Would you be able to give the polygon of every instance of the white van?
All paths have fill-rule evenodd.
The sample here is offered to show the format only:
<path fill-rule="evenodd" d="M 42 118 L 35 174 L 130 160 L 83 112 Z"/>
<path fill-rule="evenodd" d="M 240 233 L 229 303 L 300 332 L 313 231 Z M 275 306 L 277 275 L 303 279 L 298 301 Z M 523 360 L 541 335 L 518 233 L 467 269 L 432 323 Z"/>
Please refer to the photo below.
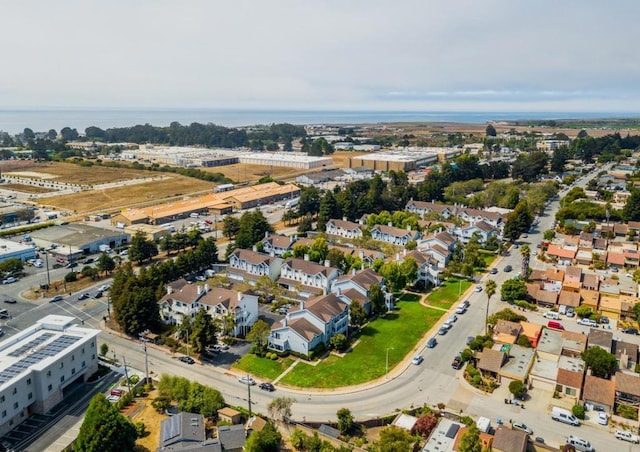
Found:
<path fill-rule="evenodd" d="M 560 319 L 560 315 L 558 312 L 552 311 L 548 311 L 544 313 L 543 316 L 544 317 L 549 319 L 558 320 Z"/>
<path fill-rule="evenodd" d="M 586 439 L 572 435 L 567 438 L 567 444 L 574 446 L 576 450 L 584 452 L 593 452 L 594 450 L 590 443 Z"/>
<path fill-rule="evenodd" d="M 579 426 L 580 422 L 569 410 L 557 407 L 552 407 L 552 412 L 551 416 L 554 421 L 562 422 L 571 425 L 575 426 Z"/>

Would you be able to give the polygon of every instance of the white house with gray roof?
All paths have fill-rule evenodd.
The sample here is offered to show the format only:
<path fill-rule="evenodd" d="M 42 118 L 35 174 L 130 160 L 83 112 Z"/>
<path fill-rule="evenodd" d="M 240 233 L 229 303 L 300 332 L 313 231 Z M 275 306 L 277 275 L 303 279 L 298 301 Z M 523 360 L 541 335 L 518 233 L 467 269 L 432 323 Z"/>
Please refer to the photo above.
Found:
<path fill-rule="evenodd" d="M 246 281 L 252 283 L 256 281 L 262 276 L 267 276 L 274 281 L 278 278 L 282 264 L 282 259 L 271 255 L 260 253 L 254 248 L 253 250 L 237 249 L 229 256 L 229 265 L 227 269 L 227 274 L 229 278 L 241 281 Z"/>
<path fill-rule="evenodd" d="M 329 261 L 325 261 L 324 265 L 308 260 L 308 255 L 305 255 L 305 259 L 294 258 L 290 258 L 284 261 L 281 268 L 280 277 L 277 283 L 292 291 L 296 291 L 301 295 L 307 297 L 311 295 L 325 294 L 329 292 L 332 282 L 339 276 L 340 270 L 330 266 Z"/>

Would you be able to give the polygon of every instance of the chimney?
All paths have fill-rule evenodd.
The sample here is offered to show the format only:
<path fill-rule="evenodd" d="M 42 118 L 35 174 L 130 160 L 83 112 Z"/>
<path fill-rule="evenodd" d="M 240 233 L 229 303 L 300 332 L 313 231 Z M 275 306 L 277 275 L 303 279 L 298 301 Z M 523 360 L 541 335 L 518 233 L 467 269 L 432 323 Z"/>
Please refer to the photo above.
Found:
<path fill-rule="evenodd" d="M 243 294 L 241 291 L 238 291 L 237 294 L 237 300 L 240 302 L 242 300 Z"/>
<path fill-rule="evenodd" d="M 356 274 L 356 270 L 354 267 L 352 270 L 352 275 L 355 276 Z"/>
<path fill-rule="evenodd" d="M 342 220 L 346 222 L 347 221 L 348 221 L 346 216 L 344 216 L 343 215 Z"/>
<path fill-rule="evenodd" d="M 406 248 L 404 249 L 403 250 L 403 257 L 406 256 L 407 252 Z"/>
<path fill-rule="evenodd" d="M 265 231 L 265 238 L 268 238 L 270 234 L 269 231 Z"/>
<path fill-rule="evenodd" d="M 412 230 L 411 225 L 407 225 L 406 229 L 408 230 L 406 231 L 411 231 Z"/>
<path fill-rule="evenodd" d="M 167 295 L 171 295 L 169 294 L 173 293 L 173 288 L 169 285 L 166 286 L 167 291 Z"/>
<path fill-rule="evenodd" d="M 338 287 L 336 290 L 336 296 L 340 297 L 341 295 L 341 288 Z"/>
<path fill-rule="evenodd" d="M 304 310 L 305 308 L 305 302 L 306 301 L 302 300 L 300 302 L 300 310 Z"/>
<path fill-rule="evenodd" d="M 330 260 L 326 259 L 325 258 L 324 265 L 325 267 L 329 267 L 331 266 L 330 264 Z"/>
<path fill-rule="evenodd" d="M 257 245 L 253 245 L 252 249 L 253 251 L 254 252 L 258 252 Z"/>
<path fill-rule="evenodd" d="M 275 257 L 275 251 L 272 249 L 269 254 L 271 258 L 272 257 Z"/>
<path fill-rule="evenodd" d="M 198 285 L 197 288 L 197 294 L 200 295 L 202 294 L 202 286 Z"/>
<path fill-rule="evenodd" d="M 388 222 L 388 227 L 393 227 L 393 223 L 392 222 Z"/>
<path fill-rule="evenodd" d="M 287 327 L 288 314 L 286 314 L 282 321 L 284 327 Z"/>
<path fill-rule="evenodd" d="M 306 253 L 304 255 L 304 259 L 305 261 L 309 261 L 310 260 L 309 255 L 310 254 Z"/>
<path fill-rule="evenodd" d="M 359 251 L 358 255 L 361 260 L 364 260 L 364 252 L 363 250 L 359 250 Z"/>
<path fill-rule="evenodd" d="M 204 291 L 205 293 L 209 292 L 210 288 L 208 283 L 205 283 L 204 286 Z"/>

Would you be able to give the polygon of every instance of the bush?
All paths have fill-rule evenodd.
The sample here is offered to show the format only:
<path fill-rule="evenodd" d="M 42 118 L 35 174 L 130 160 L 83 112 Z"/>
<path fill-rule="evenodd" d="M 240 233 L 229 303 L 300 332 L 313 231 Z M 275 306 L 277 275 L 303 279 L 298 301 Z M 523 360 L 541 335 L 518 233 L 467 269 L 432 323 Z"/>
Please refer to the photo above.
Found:
<path fill-rule="evenodd" d="M 634 408 L 630 406 L 623 404 L 619 404 L 617 407 L 616 412 L 618 415 L 624 418 L 634 420 L 638 420 L 638 411 Z"/>
<path fill-rule="evenodd" d="M 146 432 L 146 427 L 144 423 L 145 422 L 137 422 L 133 425 L 135 425 L 135 427 L 138 438 L 141 438 L 145 436 Z"/>
<path fill-rule="evenodd" d="M 77 275 L 74 271 L 67 273 L 64 277 L 64 281 L 67 282 L 73 282 L 77 280 Z"/>
<path fill-rule="evenodd" d="M 572 412 L 574 416 L 575 416 L 579 419 L 584 420 L 585 418 L 585 410 L 584 406 L 577 404 L 575 404 L 572 408 Z"/>
<path fill-rule="evenodd" d="M 509 390 L 511 394 L 512 394 L 517 398 L 521 398 L 525 395 L 527 390 L 526 386 L 523 382 L 516 380 L 513 381 L 509 383 Z"/>

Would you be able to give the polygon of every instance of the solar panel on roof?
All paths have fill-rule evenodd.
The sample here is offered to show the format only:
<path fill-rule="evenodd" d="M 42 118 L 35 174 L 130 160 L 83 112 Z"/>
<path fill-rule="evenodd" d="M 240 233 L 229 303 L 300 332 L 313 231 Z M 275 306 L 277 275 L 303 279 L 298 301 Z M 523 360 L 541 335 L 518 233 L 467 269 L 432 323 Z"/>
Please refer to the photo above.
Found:
<path fill-rule="evenodd" d="M 45 342 L 55 335 L 51 333 L 44 333 L 25 344 L 7 355 L 13 357 L 18 357 L 30 350 Z"/>

